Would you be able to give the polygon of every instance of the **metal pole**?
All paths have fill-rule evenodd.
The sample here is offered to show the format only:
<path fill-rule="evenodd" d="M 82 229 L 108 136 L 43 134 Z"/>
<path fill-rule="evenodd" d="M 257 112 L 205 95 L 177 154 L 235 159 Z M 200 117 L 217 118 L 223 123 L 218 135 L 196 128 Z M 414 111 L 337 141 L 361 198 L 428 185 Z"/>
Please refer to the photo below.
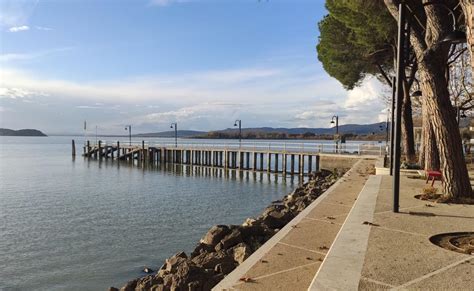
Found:
<path fill-rule="evenodd" d="M 131 138 L 132 135 L 131 130 L 131 125 L 127 126 L 129 127 L 129 145 L 131 146 L 132 145 Z"/>
<path fill-rule="evenodd" d="M 394 158 L 393 181 L 393 212 L 399 212 L 399 202 L 400 180 L 400 162 L 401 150 L 400 146 L 401 134 L 401 114 L 403 95 L 403 90 L 402 85 L 405 66 L 405 27 L 406 23 L 405 14 L 405 4 L 401 3 L 399 5 L 398 34 L 397 62 L 396 99 L 396 117 L 394 147 Z"/>
<path fill-rule="evenodd" d="M 175 123 L 175 147 L 177 147 L 177 137 L 178 131 L 177 126 L 178 128 L 177 123 Z"/>
<path fill-rule="evenodd" d="M 239 146 L 241 146 L 242 133 L 241 126 L 241 120 L 239 120 Z"/>
<path fill-rule="evenodd" d="M 393 170 L 394 150 L 394 145 L 395 119 L 395 112 L 396 92 L 396 79 L 395 75 L 392 79 L 392 95 L 391 110 L 391 114 L 390 135 L 390 176 L 394 175 L 393 174 Z"/>

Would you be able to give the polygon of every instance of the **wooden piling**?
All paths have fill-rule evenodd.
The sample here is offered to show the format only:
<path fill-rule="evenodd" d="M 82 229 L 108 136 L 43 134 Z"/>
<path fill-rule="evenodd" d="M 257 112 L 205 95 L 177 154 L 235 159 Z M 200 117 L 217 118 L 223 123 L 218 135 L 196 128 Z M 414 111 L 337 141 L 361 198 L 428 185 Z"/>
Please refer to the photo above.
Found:
<path fill-rule="evenodd" d="M 76 156 L 76 152 L 75 141 L 76 140 L 72 139 L 72 157 L 75 157 Z"/>

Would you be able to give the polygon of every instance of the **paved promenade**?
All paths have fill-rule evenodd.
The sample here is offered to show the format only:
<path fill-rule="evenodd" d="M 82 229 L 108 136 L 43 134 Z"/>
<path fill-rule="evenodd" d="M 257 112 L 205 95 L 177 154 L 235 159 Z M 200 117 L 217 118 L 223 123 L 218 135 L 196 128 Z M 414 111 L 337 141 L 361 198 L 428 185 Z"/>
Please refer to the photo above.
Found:
<path fill-rule="evenodd" d="M 307 290 L 313 278 L 320 266 L 359 194 L 368 178 L 369 173 L 373 172 L 374 160 L 361 159 L 349 172 L 290 223 L 286 226 L 261 248 L 230 274 L 218 285 L 212 290 Z M 241 278 L 248 278 L 246 283 Z"/>
<path fill-rule="evenodd" d="M 412 197 L 420 193 L 425 185 L 425 181 L 401 177 L 400 213 L 396 214 L 391 212 L 392 186 L 391 176 L 384 176 L 378 194 L 373 223 L 380 225 L 371 228 L 369 241 L 358 289 L 367 290 L 392 288 L 401 289 L 474 290 L 474 256 L 455 252 L 443 249 L 431 243 L 428 238 L 436 234 L 450 232 L 474 232 L 474 205 L 464 205 L 433 203 L 416 199 Z M 441 187 L 438 181 L 434 187 Z"/>
<path fill-rule="evenodd" d="M 429 238 L 437 233 L 474 231 L 474 205 L 439 204 L 416 199 L 412 196 L 421 193 L 426 184 L 424 180 L 401 177 L 400 213 L 392 213 L 392 177 L 370 175 L 374 160 L 360 160 L 348 173 L 248 259 L 212 290 L 370 290 L 391 289 L 472 290 L 474 271 L 474 256 L 446 250 L 431 243 Z M 437 181 L 434 187 L 440 187 Z"/>

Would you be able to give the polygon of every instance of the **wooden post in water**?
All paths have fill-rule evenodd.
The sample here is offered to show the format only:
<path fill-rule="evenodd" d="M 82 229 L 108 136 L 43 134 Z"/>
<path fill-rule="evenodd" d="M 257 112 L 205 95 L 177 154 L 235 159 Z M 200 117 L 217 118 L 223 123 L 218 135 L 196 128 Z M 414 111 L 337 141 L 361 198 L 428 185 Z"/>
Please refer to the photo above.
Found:
<path fill-rule="evenodd" d="M 98 144 L 98 155 L 99 159 L 102 159 L 102 151 L 101 142 L 99 139 Z"/>
<path fill-rule="evenodd" d="M 272 153 L 268 152 L 267 157 L 267 172 L 270 172 L 271 170 L 271 154 Z"/>
<path fill-rule="evenodd" d="M 279 167 L 279 155 L 277 152 L 275 155 L 275 173 L 278 173 Z"/>
<path fill-rule="evenodd" d="M 256 171 L 257 169 L 257 154 L 255 151 L 253 154 L 253 170 Z"/>
<path fill-rule="evenodd" d="M 260 170 L 263 171 L 264 169 L 264 153 L 260 153 Z"/>
<path fill-rule="evenodd" d="M 316 159 L 315 164 L 316 162 L 315 170 L 316 172 L 320 171 L 320 155 L 316 155 Z"/>
<path fill-rule="evenodd" d="M 299 168 L 299 174 L 301 177 L 304 173 L 304 156 L 305 155 L 301 154 L 300 153 L 298 161 L 299 165 L 298 164 Z"/>
<path fill-rule="evenodd" d="M 312 171 L 312 155 L 309 155 L 308 158 L 308 173 L 311 173 Z"/>
<path fill-rule="evenodd" d="M 291 169 L 290 170 L 292 175 L 296 172 L 294 171 L 295 167 L 295 155 L 293 154 L 291 154 L 290 163 L 292 164 L 290 165 Z"/>
<path fill-rule="evenodd" d="M 75 141 L 76 140 L 72 139 L 72 157 L 75 157 L 76 156 L 76 152 Z"/>
<path fill-rule="evenodd" d="M 288 155 L 284 154 L 282 156 L 283 161 L 282 162 L 282 169 L 283 175 L 286 175 L 287 167 L 287 156 Z"/>
<path fill-rule="evenodd" d="M 246 168 L 247 170 L 250 169 L 250 152 L 246 152 Z"/>

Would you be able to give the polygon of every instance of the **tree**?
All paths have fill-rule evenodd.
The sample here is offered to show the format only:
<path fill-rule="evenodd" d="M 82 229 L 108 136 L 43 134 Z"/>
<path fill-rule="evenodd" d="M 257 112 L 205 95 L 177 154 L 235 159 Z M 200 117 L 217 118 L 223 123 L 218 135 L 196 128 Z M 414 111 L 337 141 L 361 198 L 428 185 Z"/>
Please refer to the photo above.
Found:
<path fill-rule="evenodd" d="M 454 10 L 460 0 L 432 1 L 441 5 L 423 5 L 422 1 L 410 0 L 404 1 L 416 21 L 412 21 L 410 39 L 418 64 L 418 72 L 420 76 L 420 84 L 426 109 L 431 115 L 431 123 L 439 151 L 441 169 L 445 181 L 444 185 L 445 199 L 454 201 L 466 198 L 474 198 L 463 154 L 461 138 L 456 119 L 455 111 L 451 103 L 448 85 L 446 65 L 448 61 L 451 44 L 442 41 L 453 28 L 453 24 L 448 10 L 443 5 L 447 6 Z M 394 18 L 398 20 L 398 8 L 399 0 L 384 0 L 386 6 Z M 455 17 L 459 17 L 461 13 L 457 8 Z"/>
<path fill-rule="evenodd" d="M 327 72 L 341 82 L 346 89 L 352 89 L 360 84 L 367 75 L 372 75 L 388 85 L 393 86 L 389 75 L 393 74 L 396 36 L 396 23 L 380 1 L 346 0 L 348 1 L 327 0 L 326 4 L 329 14 L 319 23 L 320 35 L 319 44 L 317 45 L 318 57 Z M 413 84 L 417 67 L 415 57 L 414 62 L 404 81 L 405 96 L 403 104 L 403 143 L 407 161 L 412 162 L 416 160 L 413 128 L 412 111 L 410 95 L 410 90 Z"/>

